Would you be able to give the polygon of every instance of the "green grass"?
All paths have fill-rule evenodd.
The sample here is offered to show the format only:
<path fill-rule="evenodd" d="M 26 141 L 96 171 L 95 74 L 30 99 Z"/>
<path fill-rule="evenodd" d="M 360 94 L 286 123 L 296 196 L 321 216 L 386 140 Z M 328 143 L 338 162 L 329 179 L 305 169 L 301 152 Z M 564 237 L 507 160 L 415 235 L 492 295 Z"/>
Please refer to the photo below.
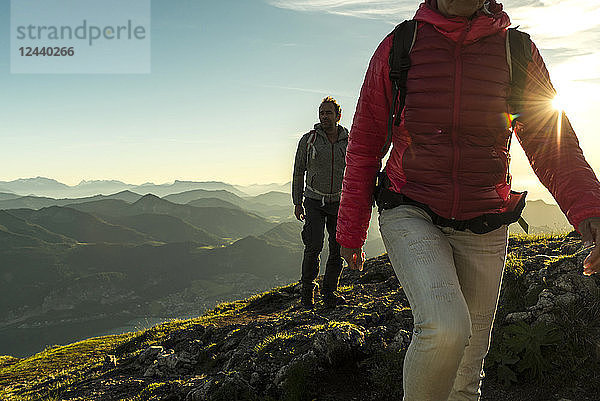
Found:
<path fill-rule="evenodd" d="M 347 292 L 352 292 L 353 288 L 354 290 L 354 285 L 345 285 L 347 286 L 342 286 L 338 287 L 338 292 L 342 293 Z"/>
<path fill-rule="evenodd" d="M 198 318 L 186 320 L 172 320 L 145 330 L 117 335 L 93 338 L 64 346 L 52 347 L 28 358 L 20 359 L 9 356 L 0 356 L 0 400 L 22 401 L 37 400 L 60 400 L 60 396 L 71 386 L 82 380 L 87 380 L 93 378 L 92 371 L 103 364 L 105 355 L 114 353 L 119 347 L 124 354 L 131 353 L 135 354 L 150 346 L 159 344 L 173 332 L 182 330 L 199 325 L 216 324 L 220 321 L 234 316 L 247 305 L 248 300 L 222 303 L 206 314 Z M 40 388 L 45 389 L 41 393 Z"/>
<path fill-rule="evenodd" d="M 273 335 L 268 336 L 259 343 L 254 347 L 254 351 L 258 354 L 262 353 L 268 347 L 279 340 L 285 341 L 287 339 L 293 338 L 295 334 L 285 331 L 283 332 L 279 332 Z"/>
<path fill-rule="evenodd" d="M 245 322 L 238 318 L 248 312 L 266 305 L 281 320 L 288 320 L 289 298 L 295 283 L 257 294 L 245 300 L 221 303 L 204 315 L 191 320 L 173 320 L 141 331 L 114 336 L 98 337 L 62 347 L 53 347 L 26 359 L 0 356 L 0 400 L 60 400 L 62 395 L 71 388 L 76 388 L 82 380 L 94 379 L 95 369 L 103 365 L 105 355 L 114 354 L 123 357 L 135 356 L 149 346 L 160 344 L 175 332 L 194 328 L 199 325 L 220 325 L 229 321 Z M 495 380 L 510 383 L 516 380 L 520 383 L 523 376 L 538 379 L 557 377 L 556 368 L 562 376 L 583 377 L 584 372 L 599 367 L 590 351 L 594 344 L 591 340 L 600 331 L 600 326 L 589 322 L 600 322 L 600 304 L 583 304 L 563 313 L 557 329 L 540 326 L 498 326 L 494 338 L 495 344 L 488 359 L 490 372 L 495 373 Z M 524 297 L 524 283 L 529 255 L 542 254 L 556 249 L 556 242 L 564 241 L 564 235 L 511 236 L 513 245 L 507 259 L 501 307 L 498 313 L 498 323 L 507 313 L 525 310 L 533 300 Z M 253 349 L 257 356 L 267 357 L 272 353 L 285 351 L 286 357 L 294 354 L 294 349 L 308 346 L 316 332 L 333 328 L 344 330 L 356 329 L 364 332 L 362 327 L 343 320 L 323 323 L 287 326 L 280 333 L 274 330 L 256 341 Z M 373 354 L 365 380 L 383 397 L 394 395 L 400 388 L 395 371 L 401 370 L 404 349 L 396 353 Z M 313 375 L 313 361 L 299 362 L 288 372 L 284 390 L 285 400 L 304 400 L 310 386 L 318 382 L 319 378 Z M 184 385 L 176 380 L 143 385 L 137 395 L 122 401 L 142 401 L 159 399 L 173 386 Z M 360 308 L 375 307 L 381 302 L 398 313 L 410 308 L 398 304 L 391 293 L 367 301 Z M 219 340 L 203 349 L 207 356 L 221 345 Z M 560 260 L 562 256 L 555 256 L 543 261 L 546 265 Z M 352 292 L 353 285 L 339 287 L 340 292 Z M 366 315 L 362 309 L 357 308 L 359 318 Z"/>
<path fill-rule="evenodd" d="M 18 362 L 21 359 L 10 356 L 0 356 L 0 370 L 11 366 Z"/>
<path fill-rule="evenodd" d="M 103 363 L 104 356 L 111 351 L 114 347 L 127 341 L 135 335 L 134 333 L 127 333 L 122 335 L 99 337 L 90 339 L 65 346 L 49 348 L 33 356 L 0 368 L 0 399 L 21 399 L 25 400 L 32 397 L 39 397 L 39 393 L 32 389 L 41 384 L 45 388 L 53 388 L 47 391 L 47 399 L 58 397 L 62 389 L 83 378 L 86 372 Z M 13 390 L 14 385 L 19 383 L 25 385 L 17 391 Z"/>
<path fill-rule="evenodd" d="M 511 234 L 510 237 L 513 240 L 520 243 L 532 243 L 532 242 L 545 244 L 550 241 L 562 241 L 569 233 L 564 233 L 548 234 L 544 233 L 538 234 L 516 234 Z"/>

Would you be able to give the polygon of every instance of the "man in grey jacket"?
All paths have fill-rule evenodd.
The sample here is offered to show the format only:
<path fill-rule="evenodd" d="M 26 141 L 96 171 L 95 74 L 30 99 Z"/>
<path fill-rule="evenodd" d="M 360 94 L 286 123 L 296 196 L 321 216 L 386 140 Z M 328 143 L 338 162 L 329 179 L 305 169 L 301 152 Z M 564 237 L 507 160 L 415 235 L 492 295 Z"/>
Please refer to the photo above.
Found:
<path fill-rule="evenodd" d="M 344 298 L 336 292 L 342 269 L 342 260 L 340 254 L 340 246 L 336 240 L 337 215 L 345 166 L 345 155 L 348 142 L 348 130 L 338 124 L 341 117 L 341 108 L 333 97 L 325 97 L 319 107 L 319 123 L 300 139 L 295 158 L 292 188 L 292 196 L 295 207 L 294 214 L 298 220 L 305 221 L 302 233 L 302 239 L 305 246 L 302 267 L 302 304 L 308 308 L 314 307 L 314 296 L 316 288 L 315 280 L 319 272 L 320 253 L 323 247 L 325 226 L 327 228 L 329 241 L 329 254 L 321 294 L 326 307 L 332 307 L 345 302 Z"/>

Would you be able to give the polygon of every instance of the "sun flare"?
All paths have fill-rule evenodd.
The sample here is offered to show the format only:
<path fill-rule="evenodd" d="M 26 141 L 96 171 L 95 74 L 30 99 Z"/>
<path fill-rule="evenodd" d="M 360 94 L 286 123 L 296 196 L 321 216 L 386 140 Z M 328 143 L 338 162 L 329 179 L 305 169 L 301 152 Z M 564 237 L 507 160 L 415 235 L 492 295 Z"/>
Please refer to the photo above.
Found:
<path fill-rule="evenodd" d="M 552 105 L 556 110 L 565 111 L 567 114 L 578 113 L 588 109 L 594 104 L 597 94 L 594 90 L 595 86 L 588 83 L 584 80 L 576 79 L 580 76 L 571 70 L 567 69 L 565 65 L 562 65 L 552 71 L 551 76 L 553 85 L 558 93 L 552 101 Z"/>
<path fill-rule="evenodd" d="M 562 111 L 564 110 L 564 104 L 561 96 L 557 94 L 552 101 L 552 105 L 555 110 Z"/>

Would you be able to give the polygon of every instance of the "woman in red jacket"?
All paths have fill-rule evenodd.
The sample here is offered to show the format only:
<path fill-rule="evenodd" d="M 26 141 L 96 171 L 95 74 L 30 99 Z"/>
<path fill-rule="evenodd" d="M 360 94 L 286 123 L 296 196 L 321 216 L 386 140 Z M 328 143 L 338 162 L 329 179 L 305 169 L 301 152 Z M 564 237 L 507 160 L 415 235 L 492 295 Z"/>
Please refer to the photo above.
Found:
<path fill-rule="evenodd" d="M 392 264 L 413 309 L 415 330 L 404 362 L 404 401 L 479 400 L 483 360 L 488 349 L 506 255 L 508 230 L 506 225 L 487 230 L 474 229 L 473 221 L 481 222 L 482 216 L 502 216 L 512 212 L 522 195 L 510 191 L 508 146 L 510 136 L 515 133 L 535 172 L 554 197 L 573 226 L 579 230 L 585 241 L 597 244 L 584 263 L 584 274 L 600 272 L 600 184 L 584 157 L 568 119 L 550 106 L 555 93 L 538 49 L 532 44 L 532 59 L 529 63 L 517 129 L 511 129 L 510 88 L 510 62 L 507 58 L 506 39 L 509 17 L 495 0 L 426 0 L 416 13 L 417 28 L 415 41 L 410 54 L 411 66 L 408 72 L 406 101 L 401 125 L 393 129 L 391 153 L 385 168 L 389 181 L 388 189 L 400 199 L 399 206 L 381 211 L 379 219 L 382 236 Z M 389 35 L 379 46 L 370 63 L 361 92 L 349 139 L 337 229 L 341 252 L 351 268 L 362 269 L 362 250 L 370 218 L 375 177 L 381 166 L 381 150 L 386 142 L 388 115 L 393 103 L 388 61 L 393 38 Z"/>

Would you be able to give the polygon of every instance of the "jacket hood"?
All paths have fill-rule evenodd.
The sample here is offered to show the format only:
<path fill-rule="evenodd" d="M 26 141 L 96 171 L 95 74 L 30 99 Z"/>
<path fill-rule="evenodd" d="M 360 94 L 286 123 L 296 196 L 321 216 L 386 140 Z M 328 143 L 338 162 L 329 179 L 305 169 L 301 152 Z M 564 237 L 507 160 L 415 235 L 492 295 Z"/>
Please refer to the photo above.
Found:
<path fill-rule="evenodd" d="M 338 124 L 338 141 L 340 140 L 347 139 L 349 135 L 348 130 L 344 127 Z M 318 133 L 326 138 L 327 138 L 327 135 L 321 126 L 321 123 L 316 123 L 314 126 L 314 130 Z"/>
<path fill-rule="evenodd" d="M 414 18 L 416 20 L 431 24 L 441 33 L 453 41 L 458 42 L 463 34 L 468 23 L 470 22 L 470 29 L 466 34 L 464 41 L 465 44 L 470 44 L 484 37 L 492 35 L 507 28 L 510 24 L 510 18 L 503 10 L 502 4 L 498 3 L 494 0 L 487 1 L 485 6 L 474 14 L 472 18 L 462 17 L 447 17 L 443 15 L 438 11 L 437 0 L 426 0 L 420 6 Z"/>

